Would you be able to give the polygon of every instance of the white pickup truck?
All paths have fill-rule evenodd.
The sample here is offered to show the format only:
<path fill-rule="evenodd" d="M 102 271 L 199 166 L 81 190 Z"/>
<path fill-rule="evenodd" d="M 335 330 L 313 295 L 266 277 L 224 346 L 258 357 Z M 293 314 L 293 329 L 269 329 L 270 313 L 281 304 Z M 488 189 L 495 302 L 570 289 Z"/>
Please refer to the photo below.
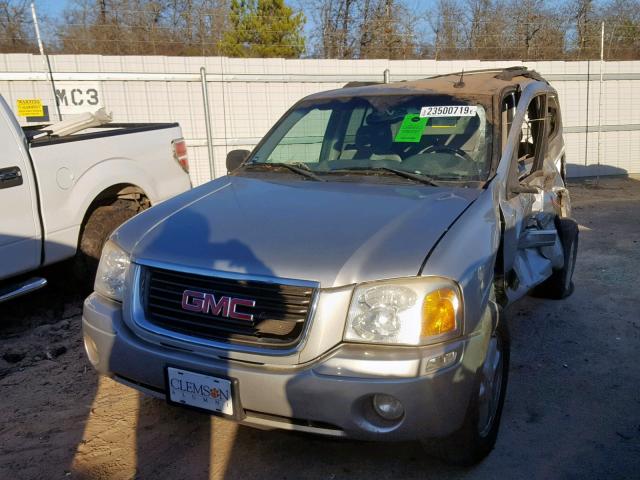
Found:
<path fill-rule="evenodd" d="M 56 130 L 55 126 L 21 127 L 5 100 L 0 95 L 0 143 L 4 152 L 0 156 L 0 302 L 34 290 L 46 285 L 46 279 L 29 274 L 40 267 L 71 258 L 74 274 L 85 281 L 89 288 L 104 242 L 116 227 L 140 211 L 191 188 L 186 146 L 178 123 L 119 124 L 93 121 L 93 125 L 106 123 L 97 127 L 85 128 L 77 125 Z"/>

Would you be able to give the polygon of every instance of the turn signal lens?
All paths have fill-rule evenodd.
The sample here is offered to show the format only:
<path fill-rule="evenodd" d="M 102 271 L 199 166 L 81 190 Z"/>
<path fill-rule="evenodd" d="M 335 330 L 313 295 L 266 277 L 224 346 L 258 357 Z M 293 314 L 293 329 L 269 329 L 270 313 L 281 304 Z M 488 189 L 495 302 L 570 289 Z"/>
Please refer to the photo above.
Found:
<path fill-rule="evenodd" d="M 423 308 L 421 337 L 428 337 L 435 336 L 454 331 L 456 328 L 456 320 L 459 307 L 459 302 L 457 294 L 453 290 L 446 288 L 442 288 L 428 294 L 424 297 Z"/>

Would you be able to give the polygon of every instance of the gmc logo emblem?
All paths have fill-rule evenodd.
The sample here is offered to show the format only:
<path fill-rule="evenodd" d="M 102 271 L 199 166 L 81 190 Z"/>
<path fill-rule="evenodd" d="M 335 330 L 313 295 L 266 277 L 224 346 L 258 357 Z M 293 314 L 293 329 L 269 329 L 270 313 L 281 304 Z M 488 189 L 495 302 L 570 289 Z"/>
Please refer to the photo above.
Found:
<path fill-rule="evenodd" d="M 256 302 L 253 300 L 234 298 L 227 296 L 223 296 L 217 299 L 213 293 L 207 293 L 189 290 L 184 290 L 182 297 L 182 309 L 194 312 L 209 314 L 216 316 L 241 320 L 252 322 L 254 318 L 254 314 L 245 314 L 236 310 L 237 306 L 255 307 Z"/>

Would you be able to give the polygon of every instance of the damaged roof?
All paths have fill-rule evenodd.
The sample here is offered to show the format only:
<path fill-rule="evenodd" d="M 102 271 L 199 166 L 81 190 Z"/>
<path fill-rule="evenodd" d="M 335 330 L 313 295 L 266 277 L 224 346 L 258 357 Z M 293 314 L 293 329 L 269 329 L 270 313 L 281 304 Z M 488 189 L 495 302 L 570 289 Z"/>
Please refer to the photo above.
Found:
<path fill-rule="evenodd" d="M 481 70 L 465 72 L 459 72 L 411 81 L 403 81 L 390 83 L 348 84 L 343 88 L 316 93 L 306 98 L 308 100 L 339 98 L 362 96 L 418 94 L 437 94 L 468 99 L 483 99 L 487 100 L 510 86 L 519 86 L 523 88 L 526 84 L 537 81 L 547 82 L 536 71 L 519 66 L 502 69 Z"/>

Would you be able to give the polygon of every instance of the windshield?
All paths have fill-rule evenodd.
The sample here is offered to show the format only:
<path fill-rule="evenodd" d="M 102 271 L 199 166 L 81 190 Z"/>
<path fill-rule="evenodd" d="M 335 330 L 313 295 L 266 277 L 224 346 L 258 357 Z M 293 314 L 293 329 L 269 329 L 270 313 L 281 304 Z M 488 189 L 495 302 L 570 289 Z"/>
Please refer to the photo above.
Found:
<path fill-rule="evenodd" d="M 358 171 L 365 175 L 367 171 L 392 169 L 424 175 L 434 179 L 472 181 L 487 179 L 490 163 L 491 132 L 485 108 L 481 105 L 442 95 L 423 95 L 393 96 L 382 96 L 305 102 L 290 112 L 254 153 L 249 164 L 282 163 L 300 166 L 317 173 L 333 173 Z"/>

